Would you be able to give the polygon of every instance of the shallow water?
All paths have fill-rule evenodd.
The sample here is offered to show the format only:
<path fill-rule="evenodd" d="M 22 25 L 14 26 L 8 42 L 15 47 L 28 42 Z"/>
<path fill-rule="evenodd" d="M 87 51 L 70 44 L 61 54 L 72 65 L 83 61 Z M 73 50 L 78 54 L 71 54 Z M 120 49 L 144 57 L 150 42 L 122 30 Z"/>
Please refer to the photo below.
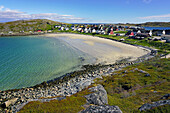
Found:
<path fill-rule="evenodd" d="M 28 87 L 41 83 L 41 82 L 50 80 L 70 72 L 80 69 L 81 66 L 85 64 L 94 63 L 95 59 L 91 56 L 80 51 L 76 49 L 62 40 L 58 38 L 51 38 L 39 36 L 23 36 L 21 37 L 1 37 L 0 40 L 0 90 L 4 90 L 17 88 Z M 85 60 L 83 62 L 81 59 L 82 56 Z"/>

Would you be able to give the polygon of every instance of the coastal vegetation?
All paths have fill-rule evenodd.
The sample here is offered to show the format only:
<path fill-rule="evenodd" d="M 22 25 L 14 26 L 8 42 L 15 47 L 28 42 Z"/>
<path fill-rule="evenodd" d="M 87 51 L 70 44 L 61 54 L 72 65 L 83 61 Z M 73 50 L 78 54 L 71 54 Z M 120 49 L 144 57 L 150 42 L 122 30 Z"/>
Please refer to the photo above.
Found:
<path fill-rule="evenodd" d="M 123 112 L 126 113 L 135 112 L 141 105 L 145 103 L 149 103 L 157 101 L 161 99 L 161 97 L 170 92 L 169 86 L 170 86 L 169 72 L 170 66 L 170 59 L 159 59 L 156 58 L 149 60 L 142 63 L 136 64 L 132 66 L 126 67 L 119 71 L 114 73 L 110 76 L 103 77 L 103 79 L 99 79 L 95 81 L 97 82 L 95 83 L 102 84 L 106 90 L 108 94 L 109 105 L 118 105 Z M 168 109 L 169 105 L 167 108 Z"/>
<path fill-rule="evenodd" d="M 9 22 L 4 23 L 0 23 L 0 33 L 3 32 L 3 33 L 7 33 L 11 31 L 15 33 L 16 32 L 27 32 L 31 31 L 33 32 L 39 30 L 44 30 L 42 31 L 48 30 L 52 30 L 54 27 L 54 25 L 59 24 L 65 24 L 63 23 L 54 21 L 45 19 L 34 19 L 32 20 L 21 20 Z"/>
<path fill-rule="evenodd" d="M 168 59 L 153 58 L 142 63 L 141 63 L 126 67 L 119 71 L 114 72 L 111 74 L 107 76 L 103 76 L 103 79 L 96 79 L 94 84 L 90 87 L 98 85 L 96 84 L 101 84 L 106 89 L 108 96 L 108 104 L 111 105 L 117 105 L 124 113 L 128 113 L 132 112 L 137 113 L 154 113 L 155 111 L 158 113 L 165 113 L 162 111 L 169 111 L 169 105 L 163 106 L 156 108 L 151 109 L 153 110 L 143 111 L 141 112 L 137 109 L 145 103 L 149 103 L 154 102 L 159 100 L 166 94 L 170 91 L 169 87 L 170 83 L 169 74 L 170 62 L 170 58 Z M 49 102 L 41 103 L 43 102 L 34 101 L 36 102 L 31 102 L 25 106 L 24 107 L 20 112 L 50 112 L 67 112 L 74 113 L 84 109 L 83 106 L 86 102 L 84 95 L 90 94 L 87 87 L 86 89 L 80 92 L 60 101 L 58 100 L 54 100 Z"/>
<path fill-rule="evenodd" d="M 86 99 L 82 96 L 92 93 L 90 92 L 89 92 L 88 88 L 87 88 L 82 91 L 75 94 L 69 97 L 66 97 L 66 99 L 60 100 L 53 100 L 49 102 L 45 102 L 43 103 L 38 101 L 34 101 L 29 103 L 24 107 L 23 108 L 19 113 L 27 113 L 25 112 L 34 113 L 47 112 L 47 113 L 51 112 L 49 113 L 76 113 L 83 109 L 83 105 L 86 103 Z"/>

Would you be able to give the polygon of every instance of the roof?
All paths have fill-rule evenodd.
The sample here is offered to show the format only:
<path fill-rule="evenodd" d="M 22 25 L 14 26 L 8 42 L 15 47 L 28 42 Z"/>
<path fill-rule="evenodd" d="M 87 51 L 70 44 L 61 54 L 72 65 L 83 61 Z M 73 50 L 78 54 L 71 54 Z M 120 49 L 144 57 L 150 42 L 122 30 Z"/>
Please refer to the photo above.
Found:
<path fill-rule="evenodd" d="M 165 37 L 166 39 L 170 39 L 170 35 L 161 35 L 161 37 Z"/>

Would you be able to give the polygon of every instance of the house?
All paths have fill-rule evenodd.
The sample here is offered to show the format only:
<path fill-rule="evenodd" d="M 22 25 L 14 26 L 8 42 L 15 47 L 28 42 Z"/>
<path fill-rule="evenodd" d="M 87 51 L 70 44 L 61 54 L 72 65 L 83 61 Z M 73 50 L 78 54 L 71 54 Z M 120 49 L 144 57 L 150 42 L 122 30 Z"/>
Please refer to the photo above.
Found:
<path fill-rule="evenodd" d="M 140 29 L 139 31 L 138 29 L 137 33 L 141 33 Z"/>
<path fill-rule="evenodd" d="M 13 31 L 9 31 L 8 34 L 13 34 Z"/>
<path fill-rule="evenodd" d="M 82 29 L 83 28 L 79 28 L 76 30 L 80 32 Z"/>
<path fill-rule="evenodd" d="M 102 29 L 100 34 L 106 34 L 104 30 L 103 31 Z"/>
<path fill-rule="evenodd" d="M 110 29 L 109 27 L 108 34 L 109 35 L 113 35 L 114 34 L 113 29 L 113 27 L 111 27 Z"/>
<path fill-rule="evenodd" d="M 162 35 L 161 38 L 162 40 L 166 40 L 166 43 L 170 43 L 170 35 Z"/>
<path fill-rule="evenodd" d="M 59 30 L 63 31 L 64 29 L 63 25 Z"/>
<path fill-rule="evenodd" d="M 151 29 L 149 33 L 150 37 L 152 36 L 152 31 Z"/>
<path fill-rule="evenodd" d="M 93 28 L 92 33 L 96 33 L 96 30 L 94 29 Z"/>
<path fill-rule="evenodd" d="M 61 28 L 61 26 L 59 25 L 55 25 L 54 28 Z"/>
<path fill-rule="evenodd" d="M 100 30 L 96 30 L 96 34 L 100 34 L 102 32 Z"/>
<path fill-rule="evenodd" d="M 64 29 L 67 31 L 70 29 L 67 27 Z"/>
<path fill-rule="evenodd" d="M 51 30 L 46 31 L 49 33 L 50 33 L 53 31 Z"/>
<path fill-rule="evenodd" d="M 35 31 L 39 33 L 43 31 L 39 29 L 40 30 Z"/>
<path fill-rule="evenodd" d="M 153 35 L 158 36 L 164 35 L 163 34 L 163 30 L 154 30 L 152 31 Z"/>
<path fill-rule="evenodd" d="M 131 32 L 129 36 L 134 36 L 134 32 Z"/>

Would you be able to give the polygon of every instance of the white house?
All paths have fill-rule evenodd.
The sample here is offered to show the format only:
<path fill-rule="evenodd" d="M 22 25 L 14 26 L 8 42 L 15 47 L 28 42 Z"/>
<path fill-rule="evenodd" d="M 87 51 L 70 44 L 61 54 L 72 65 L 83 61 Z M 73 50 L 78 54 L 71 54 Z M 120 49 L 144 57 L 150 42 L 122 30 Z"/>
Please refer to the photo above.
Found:
<path fill-rule="evenodd" d="M 106 34 L 104 30 L 101 30 L 101 34 Z"/>
<path fill-rule="evenodd" d="M 60 29 L 61 30 L 63 31 L 64 29 L 63 25 Z"/>
<path fill-rule="evenodd" d="M 164 29 L 162 33 L 164 36 L 166 33 Z"/>
<path fill-rule="evenodd" d="M 96 33 L 96 30 L 94 29 L 93 28 L 92 33 Z"/>
<path fill-rule="evenodd" d="M 139 31 L 138 29 L 137 33 L 141 33 L 140 29 Z"/>
<path fill-rule="evenodd" d="M 67 27 L 64 29 L 67 31 L 70 29 Z"/>
<path fill-rule="evenodd" d="M 76 29 L 79 31 L 80 31 L 83 29 L 81 28 Z"/>
<path fill-rule="evenodd" d="M 152 36 L 152 30 L 150 30 L 149 35 Z"/>

